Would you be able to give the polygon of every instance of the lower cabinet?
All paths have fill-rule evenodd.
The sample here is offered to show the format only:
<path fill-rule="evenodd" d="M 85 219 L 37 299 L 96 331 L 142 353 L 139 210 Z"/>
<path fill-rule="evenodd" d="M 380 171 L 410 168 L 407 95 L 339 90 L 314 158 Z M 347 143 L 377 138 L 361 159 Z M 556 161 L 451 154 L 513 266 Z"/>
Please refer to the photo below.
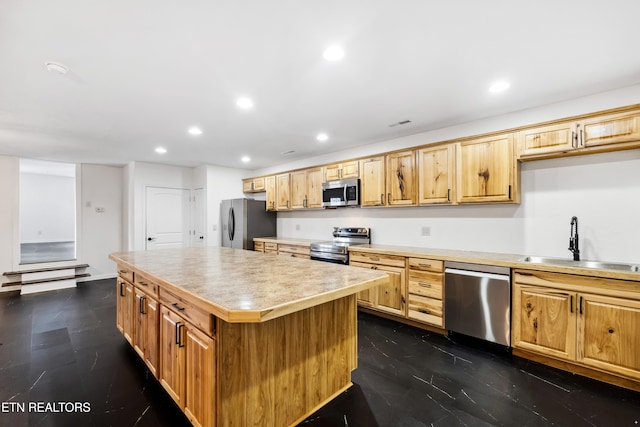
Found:
<path fill-rule="evenodd" d="M 443 316 L 443 293 L 444 287 L 443 276 L 444 262 L 439 260 L 411 257 L 408 260 L 408 306 L 407 317 L 414 320 L 431 324 L 440 327 L 444 327 Z"/>
<path fill-rule="evenodd" d="M 389 284 L 369 289 L 358 294 L 358 302 L 362 305 L 375 309 L 404 317 L 406 314 L 406 302 L 405 298 L 406 286 L 406 272 L 405 267 L 406 261 L 405 257 L 392 255 L 355 252 L 350 252 L 350 265 L 353 266 L 374 269 L 387 272 L 389 274 L 390 282 Z"/>
<path fill-rule="evenodd" d="M 278 244 L 278 254 L 293 257 L 301 258 L 310 259 L 310 250 L 309 246 L 298 245 L 284 244 Z"/>
<path fill-rule="evenodd" d="M 116 309 L 117 327 L 129 343 L 133 345 L 134 326 L 133 315 L 134 301 L 133 297 L 134 293 L 134 286 L 129 282 L 119 277 L 117 280 L 117 291 Z"/>
<path fill-rule="evenodd" d="M 640 379 L 640 339 L 640 297 L 633 290 L 633 285 L 620 280 L 591 278 L 555 273 L 516 271 L 514 275 L 513 296 L 513 319 L 512 340 L 514 348 L 522 349 L 633 379 Z"/>
<path fill-rule="evenodd" d="M 158 377 L 159 355 L 158 341 L 159 337 L 159 306 L 158 301 L 141 290 L 135 289 L 134 294 L 135 299 L 134 304 L 133 316 L 134 320 L 134 331 L 135 329 L 133 344 L 134 349 L 145 362 L 153 375 Z"/>
<path fill-rule="evenodd" d="M 199 330 L 188 322 L 183 317 L 161 304 L 160 313 L 160 331 L 161 365 L 159 379 L 161 384 L 173 399 L 185 413 L 194 426 L 213 426 L 215 410 L 215 340 Z"/>

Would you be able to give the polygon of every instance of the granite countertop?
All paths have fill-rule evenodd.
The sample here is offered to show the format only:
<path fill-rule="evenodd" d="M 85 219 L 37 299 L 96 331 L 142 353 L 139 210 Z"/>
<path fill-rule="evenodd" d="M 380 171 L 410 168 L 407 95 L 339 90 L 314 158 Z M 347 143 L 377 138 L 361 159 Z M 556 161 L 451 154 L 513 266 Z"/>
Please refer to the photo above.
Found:
<path fill-rule="evenodd" d="M 289 257 L 224 247 L 207 247 L 203 248 L 183 248 L 114 253 L 108 256 L 115 262 L 147 276 L 163 287 L 188 299 L 227 322 L 262 322 L 356 293 L 362 290 L 388 282 L 388 275 L 383 272 Z"/>

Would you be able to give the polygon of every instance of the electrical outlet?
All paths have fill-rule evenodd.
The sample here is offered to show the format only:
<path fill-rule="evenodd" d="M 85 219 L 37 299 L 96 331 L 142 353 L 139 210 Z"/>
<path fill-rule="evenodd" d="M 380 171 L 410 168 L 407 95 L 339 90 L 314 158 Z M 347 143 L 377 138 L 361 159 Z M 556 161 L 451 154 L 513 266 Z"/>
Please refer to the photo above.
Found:
<path fill-rule="evenodd" d="M 423 226 L 421 229 L 421 235 L 424 236 L 430 236 L 431 234 L 431 228 L 427 226 Z"/>
<path fill-rule="evenodd" d="M 295 225 L 295 230 L 298 231 L 300 231 L 300 225 L 298 224 Z"/>

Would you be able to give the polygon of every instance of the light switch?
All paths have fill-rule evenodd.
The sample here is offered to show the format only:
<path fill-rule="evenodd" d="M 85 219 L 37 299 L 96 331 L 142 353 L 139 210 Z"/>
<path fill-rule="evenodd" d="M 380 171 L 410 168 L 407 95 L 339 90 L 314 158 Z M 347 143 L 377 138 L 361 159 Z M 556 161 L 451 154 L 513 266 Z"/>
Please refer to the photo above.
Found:
<path fill-rule="evenodd" d="M 96 207 L 95 210 L 96 213 L 104 213 L 105 210 L 104 207 Z"/>

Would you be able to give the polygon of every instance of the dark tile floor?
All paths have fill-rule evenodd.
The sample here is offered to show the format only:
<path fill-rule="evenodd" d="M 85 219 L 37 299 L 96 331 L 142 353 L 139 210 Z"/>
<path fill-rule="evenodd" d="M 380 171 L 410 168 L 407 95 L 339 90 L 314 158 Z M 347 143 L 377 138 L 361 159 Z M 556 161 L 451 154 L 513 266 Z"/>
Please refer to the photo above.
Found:
<path fill-rule="evenodd" d="M 494 347 L 460 337 L 447 338 L 365 314 L 359 314 L 359 367 L 353 374 L 354 386 L 305 421 L 303 426 L 490 426 L 640 426 L 640 393 L 608 385 L 513 357 L 501 347 Z M 189 426 L 188 422 L 115 328 L 115 280 L 102 280 L 80 284 L 78 288 L 26 296 L 0 297 L 0 426 Z"/>

